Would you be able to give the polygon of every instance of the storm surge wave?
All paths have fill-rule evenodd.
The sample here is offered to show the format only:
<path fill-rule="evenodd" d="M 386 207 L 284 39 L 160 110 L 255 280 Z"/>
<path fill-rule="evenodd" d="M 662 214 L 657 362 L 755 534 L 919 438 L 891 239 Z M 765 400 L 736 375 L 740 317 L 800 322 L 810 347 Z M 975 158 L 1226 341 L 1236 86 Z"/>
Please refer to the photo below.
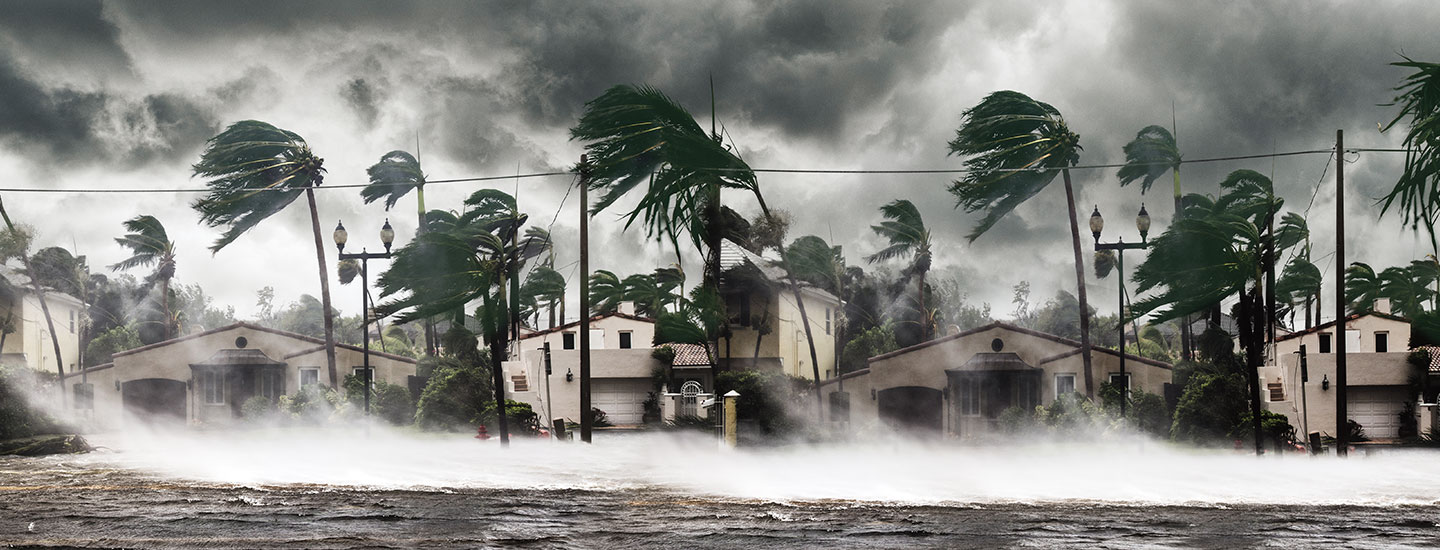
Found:
<path fill-rule="evenodd" d="M 1433 468 L 1433 452 L 1393 450 L 1341 459 L 1290 454 L 1258 458 L 1248 454 L 1186 448 L 1141 439 L 1100 443 L 1039 443 L 998 446 L 976 446 L 902 439 L 720 450 L 713 439 L 699 435 L 670 433 L 598 434 L 593 445 L 518 438 L 508 447 L 459 435 L 421 435 L 376 429 L 368 435 L 363 431 L 288 430 L 116 435 L 96 439 L 111 450 L 73 459 L 75 466 L 135 470 L 161 479 L 254 487 L 303 485 L 421 491 L 526 489 L 643 492 L 666 496 L 794 502 L 841 501 L 911 505 L 946 505 L 1028 503 L 1211 506 L 1274 504 L 1379 506 L 1440 504 L 1440 469 Z"/>

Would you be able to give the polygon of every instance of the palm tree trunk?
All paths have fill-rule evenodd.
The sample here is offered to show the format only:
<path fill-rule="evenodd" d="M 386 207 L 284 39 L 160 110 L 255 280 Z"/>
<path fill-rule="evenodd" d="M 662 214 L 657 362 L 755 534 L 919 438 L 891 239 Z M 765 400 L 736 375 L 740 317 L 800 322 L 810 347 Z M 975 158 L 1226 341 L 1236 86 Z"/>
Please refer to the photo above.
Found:
<path fill-rule="evenodd" d="M 162 279 L 162 306 L 165 313 L 166 324 L 164 333 L 167 340 L 172 338 L 171 326 L 173 319 L 170 311 L 168 290 L 169 286 L 169 277 Z"/>
<path fill-rule="evenodd" d="M 1072 237 L 1072 245 L 1077 283 L 1077 297 L 1079 308 L 1081 339 L 1081 351 L 1086 395 L 1087 399 L 1094 399 L 1094 385 L 1091 355 L 1091 346 L 1090 329 L 1087 294 L 1084 276 L 1084 267 L 1081 250 L 1079 229 L 1072 182 L 1068 169 L 1062 171 L 1067 199 L 1067 204 Z"/>
<path fill-rule="evenodd" d="M 59 379 L 60 404 L 63 410 L 65 405 L 66 395 L 64 381 L 64 370 L 59 341 L 42 287 L 34 276 L 35 272 L 28 255 L 25 251 L 21 251 L 20 256 L 40 305 L 52 340 Z M 2 202 L 0 202 L 0 214 L 9 231 L 13 233 L 16 229 L 5 210 Z"/>
<path fill-rule="evenodd" d="M 312 229 L 316 250 L 319 276 L 321 285 L 326 358 L 331 388 L 338 388 L 338 375 L 336 363 L 334 329 L 332 305 L 329 289 L 328 274 L 320 226 L 318 220 L 318 212 L 312 188 L 305 189 L 312 222 Z"/>
<path fill-rule="evenodd" d="M 812 331 L 798 282 L 789 271 L 788 261 L 786 261 L 787 276 L 801 316 L 811 358 L 817 409 L 817 422 L 823 422 L 823 397 L 821 391 L 821 379 L 817 353 L 814 343 Z"/>
<path fill-rule="evenodd" d="M 1193 360 L 1193 340 L 1191 316 L 1187 314 L 1181 317 L 1181 332 L 1180 330 L 1182 359 L 1188 361 Z M 1182 197 L 1180 173 L 1180 166 L 1176 165 L 1172 169 L 1174 184 L 1174 204 L 1175 208 L 1174 219 L 1178 221 L 1182 216 Z"/>
<path fill-rule="evenodd" d="M 923 342 L 930 340 L 929 335 L 929 315 L 925 308 L 924 293 L 924 287 L 925 275 L 924 271 L 920 271 L 917 280 L 918 284 L 917 301 L 919 308 L 922 333 L 921 340 Z"/>
<path fill-rule="evenodd" d="M 14 306 L 13 303 L 8 311 L 4 323 L 0 323 L 0 350 L 3 350 L 5 342 L 10 332 L 7 327 L 8 327 L 13 319 Z"/>

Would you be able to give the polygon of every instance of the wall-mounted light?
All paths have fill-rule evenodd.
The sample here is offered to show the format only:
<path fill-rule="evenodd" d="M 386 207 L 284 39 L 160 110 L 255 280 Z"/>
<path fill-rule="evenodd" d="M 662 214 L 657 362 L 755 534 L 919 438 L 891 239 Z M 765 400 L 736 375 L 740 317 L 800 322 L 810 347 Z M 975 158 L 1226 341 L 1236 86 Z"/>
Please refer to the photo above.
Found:
<path fill-rule="evenodd" d="M 1330 386 L 1330 382 L 1328 379 L 1328 374 L 1323 376 L 1322 381 L 1322 390 L 1328 390 Z"/>
<path fill-rule="evenodd" d="M 875 388 L 871 388 L 870 392 L 872 400 L 876 400 L 877 398 L 877 392 Z"/>
<path fill-rule="evenodd" d="M 567 372 L 565 376 L 566 381 L 569 382 L 573 381 L 574 377 L 573 372 L 570 368 L 567 368 Z"/>

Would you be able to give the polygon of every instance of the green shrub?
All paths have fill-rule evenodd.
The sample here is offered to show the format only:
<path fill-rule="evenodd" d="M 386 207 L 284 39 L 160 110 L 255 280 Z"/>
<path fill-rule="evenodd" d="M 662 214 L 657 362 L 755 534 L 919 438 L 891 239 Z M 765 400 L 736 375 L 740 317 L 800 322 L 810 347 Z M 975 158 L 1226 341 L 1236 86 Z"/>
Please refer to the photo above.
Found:
<path fill-rule="evenodd" d="M 54 395 L 57 390 L 53 381 L 57 378 L 55 373 L 40 373 L 23 366 L 7 365 L 0 365 L 0 440 L 27 437 L 35 435 L 68 432 L 73 431 L 45 412 L 29 405 L 29 398 L 34 396 Z"/>
<path fill-rule="evenodd" d="M 482 409 L 494 406 L 493 387 L 489 374 L 491 370 L 477 358 L 477 363 L 466 363 L 454 358 L 446 357 L 438 362 L 416 406 L 415 421 L 422 429 L 435 430 L 469 431 L 482 422 Z"/>
<path fill-rule="evenodd" d="M 1012 406 L 1001 412 L 997 419 L 999 432 L 1010 435 L 1020 435 L 1034 430 L 1038 425 L 1036 419 L 1036 410 L 1016 406 Z"/>
<path fill-rule="evenodd" d="M 269 398 L 262 395 L 254 395 L 246 400 L 241 407 L 242 418 L 250 422 L 262 422 L 272 419 L 277 410 L 275 402 Z"/>
<path fill-rule="evenodd" d="M 291 419 L 302 423 L 317 424 L 327 420 L 335 408 L 331 397 L 335 392 L 327 387 L 317 385 L 304 388 L 296 394 L 281 396 L 278 401 L 278 409 L 288 415 Z"/>
<path fill-rule="evenodd" d="M 127 325 L 123 325 L 115 327 L 91 340 L 86 347 L 85 363 L 87 367 L 99 365 L 111 362 L 113 354 L 118 352 L 136 348 L 141 346 L 140 336 L 133 326 Z"/>
<path fill-rule="evenodd" d="M 1261 422 L 1262 438 L 1276 448 L 1285 448 L 1294 444 L 1296 431 L 1285 415 L 1269 411 L 1261 411 Z M 1234 426 L 1231 430 L 1229 436 L 1233 439 L 1241 440 L 1253 443 L 1254 431 L 1253 416 L 1247 411 Z"/>
<path fill-rule="evenodd" d="M 1197 373 L 1192 376 L 1176 407 L 1170 433 L 1172 441 L 1202 444 L 1215 444 L 1225 442 L 1231 429 L 1247 410 L 1246 385 L 1244 377 L 1238 374 L 1211 374 Z"/>
<path fill-rule="evenodd" d="M 376 381 L 373 386 L 372 407 L 375 414 L 390 424 L 398 426 L 407 425 L 413 423 L 415 415 L 415 407 L 409 391 L 404 387 L 382 381 Z"/>
<path fill-rule="evenodd" d="M 522 435 L 536 435 L 539 429 L 538 416 L 533 410 L 530 404 L 507 399 L 506 406 L 507 429 L 511 434 Z M 487 427 L 487 431 L 493 436 L 499 436 L 498 420 L 493 400 L 486 403 L 480 412 L 481 423 Z"/>
<path fill-rule="evenodd" d="M 722 396 L 730 391 L 737 391 L 740 395 L 737 401 L 737 419 L 754 421 L 765 434 L 779 434 L 795 432 L 801 428 L 800 420 L 792 416 L 789 411 L 806 405 L 811 384 L 808 380 L 777 373 L 764 373 L 753 370 L 733 370 L 719 373 L 716 380 L 716 394 Z M 809 406 L 813 407 L 813 401 L 809 401 Z"/>

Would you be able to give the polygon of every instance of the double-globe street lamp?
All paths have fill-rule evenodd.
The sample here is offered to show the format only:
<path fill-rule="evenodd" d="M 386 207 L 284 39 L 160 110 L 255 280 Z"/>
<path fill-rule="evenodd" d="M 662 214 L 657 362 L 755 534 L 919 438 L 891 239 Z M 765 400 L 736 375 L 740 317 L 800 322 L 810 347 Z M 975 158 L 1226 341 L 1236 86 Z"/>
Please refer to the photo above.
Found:
<path fill-rule="evenodd" d="M 1101 243 L 1099 239 L 1104 226 L 1104 222 L 1097 205 L 1089 221 L 1089 225 L 1094 237 L 1096 251 L 1109 250 L 1116 251 L 1117 265 L 1119 316 L 1118 328 L 1119 340 L 1119 373 L 1124 385 L 1121 389 L 1120 409 L 1121 417 L 1125 417 L 1129 392 L 1130 380 L 1125 367 L 1126 356 L 1124 346 L 1125 337 L 1124 330 L 1124 314 L 1125 310 L 1123 258 L 1124 251 L 1130 249 L 1144 249 L 1149 247 L 1148 236 L 1151 220 L 1142 202 L 1141 208 L 1136 219 L 1136 226 L 1141 236 L 1141 243 L 1124 243 L 1123 237 L 1112 243 Z M 1137 352 L 1139 343 L 1137 334 Z"/>
<path fill-rule="evenodd" d="M 387 218 L 380 232 L 380 238 L 386 250 L 384 253 L 368 253 L 363 247 L 361 253 L 343 253 L 344 248 L 348 240 L 348 234 L 342 223 L 338 223 L 333 235 L 339 254 L 339 260 L 361 260 L 360 274 L 362 281 L 362 336 L 364 353 L 362 370 L 365 384 L 364 397 L 365 415 L 369 416 L 370 412 L 373 372 L 370 361 L 369 331 L 368 327 L 371 319 L 370 308 L 368 301 L 368 259 L 391 259 L 390 251 L 395 235 L 394 231 Z"/>

